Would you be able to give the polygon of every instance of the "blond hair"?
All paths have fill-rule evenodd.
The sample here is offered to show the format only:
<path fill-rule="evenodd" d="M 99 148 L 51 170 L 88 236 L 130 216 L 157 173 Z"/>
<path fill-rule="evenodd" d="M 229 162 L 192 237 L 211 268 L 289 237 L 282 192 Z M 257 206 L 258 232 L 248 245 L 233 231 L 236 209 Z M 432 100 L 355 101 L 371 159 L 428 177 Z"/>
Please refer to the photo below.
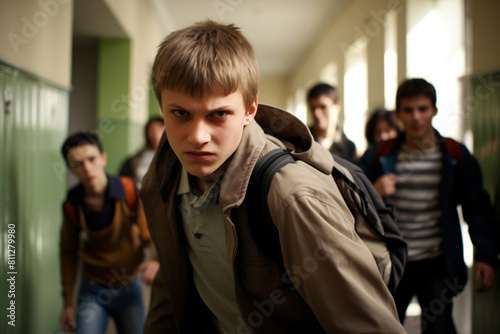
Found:
<path fill-rule="evenodd" d="M 228 25 L 219 24 L 211 20 L 207 20 L 169 34 L 161 43 L 153 65 L 151 77 L 156 97 L 161 106 L 161 92 L 165 89 L 188 92 L 193 96 L 200 96 L 213 93 L 220 90 L 227 95 L 237 91 L 242 93 L 245 105 L 248 109 L 257 95 L 259 83 L 259 65 L 252 46 L 236 26 L 232 24 Z"/>

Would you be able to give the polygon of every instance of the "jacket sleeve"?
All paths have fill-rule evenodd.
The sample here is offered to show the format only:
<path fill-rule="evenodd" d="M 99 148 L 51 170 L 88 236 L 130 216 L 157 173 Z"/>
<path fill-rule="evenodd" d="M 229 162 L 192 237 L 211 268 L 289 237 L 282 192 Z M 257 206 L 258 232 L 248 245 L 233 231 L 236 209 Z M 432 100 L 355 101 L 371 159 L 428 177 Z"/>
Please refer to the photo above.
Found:
<path fill-rule="evenodd" d="M 294 194 L 284 201 L 286 209 L 280 213 L 274 212 L 273 219 L 279 229 L 280 241 L 283 253 L 283 260 L 291 281 L 302 297 L 307 303 L 327 333 L 352 333 L 359 332 L 382 333 L 404 333 L 404 329 L 400 323 L 392 296 L 382 279 L 372 255 L 355 231 L 353 218 L 337 189 L 325 190 L 325 186 L 321 187 L 319 183 L 303 190 L 294 189 Z M 320 181 L 327 182 L 326 178 Z"/>
<path fill-rule="evenodd" d="M 78 263 L 79 229 L 76 227 L 69 221 L 67 216 L 63 212 L 63 222 L 60 234 L 60 267 L 63 291 L 62 292 L 64 300 L 64 306 L 67 307 L 74 306 L 74 302 L 73 297 L 75 286 Z"/>
<path fill-rule="evenodd" d="M 460 192 L 461 196 L 461 202 L 464 219 L 469 226 L 469 233 L 472 242 L 476 248 L 475 253 L 476 261 L 485 262 L 493 266 L 498 265 L 497 255 L 499 250 L 496 245 L 498 245 L 498 221 L 491 204 L 490 197 L 483 187 L 482 173 L 479 165 L 477 161 L 463 145 L 461 145 L 462 153 L 462 161 L 459 173 L 459 180 L 463 180 L 462 188 Z"/>
<path fill-rule="evenodd" d="M 171 334 L 177 333 L 173 316 L 172 306 L 162 277 L 161 270 L 159 270 L 154 279 L 151 290 L 151 298 L 147 316 L 143 333 L 148 334 L 164 333 L 166 334 L 173 333 Z"/>

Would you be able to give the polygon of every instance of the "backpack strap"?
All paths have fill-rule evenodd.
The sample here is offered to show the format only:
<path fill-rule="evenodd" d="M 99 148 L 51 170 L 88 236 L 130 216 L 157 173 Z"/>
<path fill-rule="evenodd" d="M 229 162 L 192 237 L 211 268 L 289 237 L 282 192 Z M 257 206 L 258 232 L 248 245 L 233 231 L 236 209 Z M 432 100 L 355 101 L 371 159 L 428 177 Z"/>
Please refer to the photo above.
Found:
<path fill-rule="evenodd" d="M 133 181 L 130 177 L 121 176 L 120 178 L 123 185 L 126 197 L 126 201 L 130 211 L 134 213 L 137 209 L 137 196 L 135 186 Z"/>
<path fill-rule="evenodd" d="M 80 228 L 80 224 L 79 221 L 77 211 L 74 205 L 69 202 L 70 201 L 66 200 L 63 205 L 63 211 L 66 216 L 68 220 L 74 227 L 79 228 Z"/>
<path fill-rule="evenodd" d="M 295 162 L 290 149 L 274 149 L 268 153 L 261 159 L 256 164 L 251 175 L 246 195 L 247 209 L 247 214 L 252 223 L 250 225 L 252 237 L 257 246 L 261 249 L 266 256 L 278 261 L 282 261 L 281 249 L 279 239 L 278 231 L 271 217 L 267 200 L 270 187 L 273 177 L 281 168 L 289 163 Z"/>
<path fill-rule="evenodd" d="M 456 141 L 450 138 L 445 138 L 445 140 L 446 148 L 449 154 L 453 159 L 457 160 L 458 164 L 461 164 L 462 160 L 462 151 L 459 143 Z"/>

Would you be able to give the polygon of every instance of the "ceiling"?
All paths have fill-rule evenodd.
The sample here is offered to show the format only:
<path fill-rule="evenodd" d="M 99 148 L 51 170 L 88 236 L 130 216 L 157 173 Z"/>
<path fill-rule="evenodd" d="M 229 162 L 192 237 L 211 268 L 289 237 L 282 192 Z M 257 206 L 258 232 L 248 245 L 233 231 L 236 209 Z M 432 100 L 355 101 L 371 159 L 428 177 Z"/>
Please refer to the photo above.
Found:
<path fill-rule="evenodd" d="M 262 77 L 286 77 L 307 53 L 315 41 L 336 17 L 349 0 L 183 0 L 149 0 L 158 16 L 165 30 L 165 34 L 203 20 L 210 19 L 226 24 L 233 23 L 238 26 L 253 46 L 259 61 Z M 96 37 L 126 37 L 126 33 L 117 22 L 103 0 L 82 0 L 74 2 L 74 44 L 83 43 Z"/>
<path fill-rule="evenodd" d="M 159 16 L 166 33 L 185 27 L 202 20 L 210 19 L 227 24 L 232 23 L 238 26 L 253 46 L 259 61 L 262 77 L 284 77 L 288 75 L 305 55 L 322 32 L 335 18 L 349 0 L 187 0 L 183 1 L 175 0 L 150 0 Z"/>

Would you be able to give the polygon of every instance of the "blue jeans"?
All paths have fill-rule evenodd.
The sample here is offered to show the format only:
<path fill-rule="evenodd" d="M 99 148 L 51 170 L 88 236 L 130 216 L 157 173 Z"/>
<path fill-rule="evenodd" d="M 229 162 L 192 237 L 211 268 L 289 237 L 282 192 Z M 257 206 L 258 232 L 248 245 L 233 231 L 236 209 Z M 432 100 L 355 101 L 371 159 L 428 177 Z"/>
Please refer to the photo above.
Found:
<path fill-rule="evenodd" d="M 76 314 L 76 320 L 77 328 L 76 333 L 81 334 L 105 334 L 108 318 L 111 317 L 114 321 L 118 334 L 135 334 L 142 333 L 145 320 L 145 310 L 142 295 L 141 286 L 139 278 L 135 279 L 132 283 L 125 287 L 117 289 L 101 285 L 83 276 L 79 293 Z"/>

